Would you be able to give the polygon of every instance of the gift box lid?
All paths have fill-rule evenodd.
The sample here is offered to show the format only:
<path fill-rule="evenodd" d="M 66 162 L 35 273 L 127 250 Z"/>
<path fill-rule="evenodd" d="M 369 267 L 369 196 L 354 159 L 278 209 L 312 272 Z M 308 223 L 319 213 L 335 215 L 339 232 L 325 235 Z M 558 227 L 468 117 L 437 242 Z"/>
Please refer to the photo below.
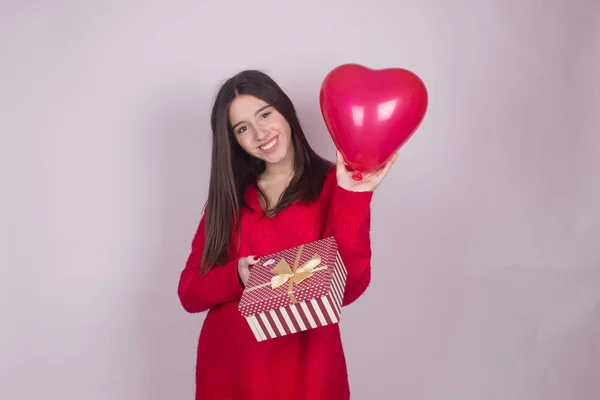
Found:
<path fill-rule="evenodd" d="M 254 265 L 238 307 L 243 316 L 247 316 L 301 302 L 326 295 L 331 288 L 333 271 L 337 254 L 337 244 L 334 237 L 330 237 L 263 256 L 258 263 Z"/>

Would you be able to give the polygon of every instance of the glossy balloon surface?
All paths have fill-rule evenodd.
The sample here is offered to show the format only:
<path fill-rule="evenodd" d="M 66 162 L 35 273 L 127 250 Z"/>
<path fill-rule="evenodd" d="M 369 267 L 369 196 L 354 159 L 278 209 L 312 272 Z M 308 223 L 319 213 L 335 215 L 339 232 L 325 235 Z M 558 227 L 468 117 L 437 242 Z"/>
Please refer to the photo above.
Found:
<path fill-rule="evenodd" d="M 320 106 L 325 123 L 336 146 L 341 152 L 349 166 L 357 171 L 368 172 L 381 168 L 406 142 L 421 124 L 428 107 L 428 92 L 423 82 L 414 72 L 401 68 L 391 68 L 376 70 L 357 64 L 344 64 L 330 71 L 322 82 L 320 93 Z"/>

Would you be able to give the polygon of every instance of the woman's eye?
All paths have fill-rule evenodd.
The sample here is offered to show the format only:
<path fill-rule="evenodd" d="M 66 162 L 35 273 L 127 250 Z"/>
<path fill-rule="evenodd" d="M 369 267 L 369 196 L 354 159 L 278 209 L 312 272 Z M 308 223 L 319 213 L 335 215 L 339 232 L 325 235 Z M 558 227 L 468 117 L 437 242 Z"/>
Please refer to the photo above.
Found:
<path fill-rule="evenodd" d="M 247 126 L 243 126 L 238 129 L 238 134 L 244 133 L 247 129 Z"/>
<path fill-rule="evenodd" d="M 261 115 L 261 118 L 264 119 L 268 117 L 271 113 L 270 111 L 268 112 L 266 112 Z"/>

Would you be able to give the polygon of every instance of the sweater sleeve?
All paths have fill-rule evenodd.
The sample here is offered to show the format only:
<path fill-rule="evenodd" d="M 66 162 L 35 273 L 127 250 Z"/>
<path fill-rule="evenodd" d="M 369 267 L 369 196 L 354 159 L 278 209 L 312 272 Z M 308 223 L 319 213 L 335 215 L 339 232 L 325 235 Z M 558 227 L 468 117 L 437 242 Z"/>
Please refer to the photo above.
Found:
<path fill-rule="evenodd" d="M 180 277 L 178 288 L 178 295 L 183 308 L 190 313 L 196 313 L 205 311 L 221 303 L 237 300 L 241 298 L 243 292 L 243 288 L 238 275 L 237 258 L 223 265 L 213 267 L 207 274 L 201 275 L 200 268 L 205 242 L 205 215 L 200 222 L 196 233 L 192 241 L 191 251 Z"/>
<path fill-rule="evenodd" d="M 373 192 L 356 192 L 348 191 L 339 186 L 336 181 L 333 186 L 329 207 L 327 233 L 335 237 L 339 251 L 348 272 L 345 292 L 342 305 L 347 306 L 356 300 L 366 291 L 371 279 L 371 253 L 370 230 L 370 208 Z"/>

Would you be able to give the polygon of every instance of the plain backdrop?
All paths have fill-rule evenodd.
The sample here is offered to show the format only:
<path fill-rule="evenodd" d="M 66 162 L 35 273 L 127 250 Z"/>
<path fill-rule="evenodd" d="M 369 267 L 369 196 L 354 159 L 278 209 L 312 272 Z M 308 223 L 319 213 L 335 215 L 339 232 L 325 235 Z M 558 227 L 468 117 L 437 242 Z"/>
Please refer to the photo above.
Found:
<path fill-rule="evenodd" d="M 56 399 L 147 400 L 193 398 L 196 340 L 205 314 L 189 315 L 179 305 L 176 288 L 207 193 L 210 156 L 209 111 L 215 91 L 223 80 L 242 69 L 259 68 L 272 75 L 293 98 L 312 146 L 331 160 L 335 151 L 317 105 L 320 84 L 326 73 L 337 65 L 353 61 L 373 68 L 404 67 L 422 77 L 430 91 L 430 107 L 423 125 L 401 151 L 397 163 L 375 195 L 372 212 L 373 281 L 365 296 L 344 311 L 342 325 L 353 399 L 472 400 L 594 400 L 600 398 L 600 3 L 596 0 L 381 1 L 304 0 L 300 2 L 268 1 L 5 1 L 0 2 L 1 268 L 0 398 L 10 400 Z"/>

